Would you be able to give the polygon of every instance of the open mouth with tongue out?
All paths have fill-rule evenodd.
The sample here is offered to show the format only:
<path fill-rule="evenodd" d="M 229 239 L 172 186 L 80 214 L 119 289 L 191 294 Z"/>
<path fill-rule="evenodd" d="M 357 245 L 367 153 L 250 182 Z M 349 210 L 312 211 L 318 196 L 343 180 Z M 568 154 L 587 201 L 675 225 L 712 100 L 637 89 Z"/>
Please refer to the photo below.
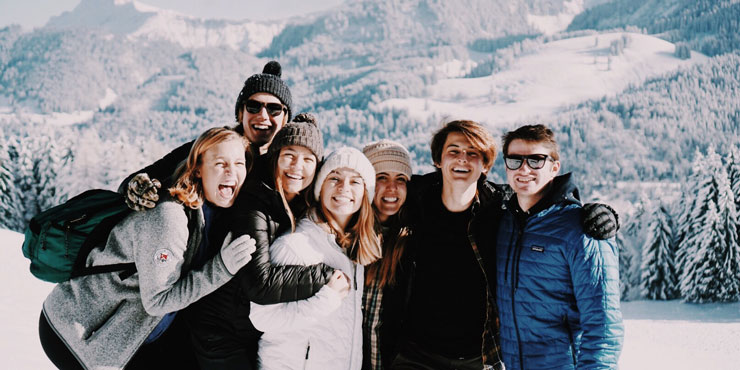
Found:
<path fill-rule="evenodd" d="M 236 185 L 237 187 L 236 181 L 227 181 L 227 182 L 219 184 L 218 187 L 218 192 L 221 197 L 225 199 L 230 199 L 234 196 L 236 189 Z"/>

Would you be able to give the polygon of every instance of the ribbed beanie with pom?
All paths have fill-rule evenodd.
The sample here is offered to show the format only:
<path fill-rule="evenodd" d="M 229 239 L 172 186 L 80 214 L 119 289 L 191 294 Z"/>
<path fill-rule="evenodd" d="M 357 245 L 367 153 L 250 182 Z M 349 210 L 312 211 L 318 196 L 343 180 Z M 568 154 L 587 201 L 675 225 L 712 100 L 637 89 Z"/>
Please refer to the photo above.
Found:
<path fill-rule="evenodd" d="M 276 61 L 270 61 L 264 67 L 262 73 L 252 75 L 246 80 L 242 89 L 237 98 L 235 108 L 235 120 L 238 122 L 239 113 L 248 98 L 254 94 L 262 92 L 271 94 L 277 97 L 287 109 L 287 116 L 289 121 L 292 116 L 292 98 L 290 90 L 281 78 L 282 68 L 280 64 Z"/>
<path fill-rule="evenodd" d="M 317 124 L 314 116 L 308 113 L 300 113 L 290 122 L 277 132 L 268 149 L 268 154 L 271 156 L 279 155 L 281 149 L 286 146 L 297 145 L 308 148 L 317 157 L 317 162 L 322 160 L 324 151 L 322 136 Z"/>

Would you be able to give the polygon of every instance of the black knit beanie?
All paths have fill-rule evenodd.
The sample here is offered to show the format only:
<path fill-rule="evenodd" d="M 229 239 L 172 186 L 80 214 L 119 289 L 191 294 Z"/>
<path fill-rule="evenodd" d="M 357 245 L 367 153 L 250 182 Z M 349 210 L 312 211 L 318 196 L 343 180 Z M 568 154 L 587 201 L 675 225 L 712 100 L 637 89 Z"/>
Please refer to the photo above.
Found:
<path fill-rule="evenodd" d="M 292 145 L 298 145 L 308 148 L 316 157 L 318 162 L 323 159 L 323 141 L 321 133 L 317 125 L 315 117 L 308 113 L 300 113 L 295 117 L 293 121 L 286 124 L 277 132 L 268 149 L 268 153 L 271 157 L 279 155 L 281 148 Z"/>
<path fill-rule="evenodd" d="M 262 92 L 271 94 L 277 97 L 287 109 L 287 116 L 289 121 L 292 116 L 292 99 L 290 90 L 286 84 L 281 80 L 282 69 L 280 64 L 276 61 L 270 61 L 264 67 L 262 73 L 250 76 L 245 82 L 243 87 L 237 99 L 235 107 L 235 119 L 238 123 L 239 112 L 242 108 L 248 98 L 254 94 Z"/>

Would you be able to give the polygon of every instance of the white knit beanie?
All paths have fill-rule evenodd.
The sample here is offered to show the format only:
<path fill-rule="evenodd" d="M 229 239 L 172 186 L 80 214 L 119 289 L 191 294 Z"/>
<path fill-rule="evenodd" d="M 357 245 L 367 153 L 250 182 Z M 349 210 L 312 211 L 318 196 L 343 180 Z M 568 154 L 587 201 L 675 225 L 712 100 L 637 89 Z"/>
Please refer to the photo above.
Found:
<path fill-rule="evenodd" d="M 349 168 L 358 172 L 363 179 L 371 203 L 374 196 L 375 186 L 375 171 L 371 163 L 362 152 L 354 148 L 344 146 L 338 149 L 329 154 L 325 159 L 316 177 L 314 190 L 315 200 L 319 200 L 321 189 L 324 181 L 330 172 L 336 169 L 343 168 Z"/>
<path fill-rule="evenodd" d="M 405 175 L 410 180 L 412 171 L 410 154 L 406 148 L 397 142 L 385 139 L 381 140 L 367 145 L 363 148 L 363 152 L 373 165 L 376 173 L 386 172 L 391 171 L 398 172 Z"/>

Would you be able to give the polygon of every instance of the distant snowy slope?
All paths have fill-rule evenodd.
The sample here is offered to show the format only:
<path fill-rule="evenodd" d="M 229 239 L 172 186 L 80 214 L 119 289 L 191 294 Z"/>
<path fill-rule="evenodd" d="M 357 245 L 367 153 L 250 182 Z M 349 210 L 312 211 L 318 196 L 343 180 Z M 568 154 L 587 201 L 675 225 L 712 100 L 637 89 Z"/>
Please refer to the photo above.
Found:
<path fill-rule="evenodd" d="M 543 44 L 534 51 L 521 56 L 510 63 L 511 67 L 487 77 L 442 79 L 427 88 L 428 95 L 402 99 L 390 99 L 378 105 L 379 108 L 389 107 L 407 109 L 412 116 L 425 120 L 433 115 L 480 120 L 493 126 L 510 125 L 514 122 L 543 116 L 550 116 L 568 106 L 587 100 L 615 94 L 625 89 L 631 84 L 639 84 L 649 77 L 663 74 L 683 66 L 706 60 L 705 56 L 695 53 L 690 60 L 680 60 L 673 55 L 675 45 L 652 36 L 639 34 L 611 33 L 565 39 Z M 625 35 L 631 39 L 621 55 L 609 56 L 610 42 L 621 39 Z"/>
<path fill-rule="evenodd" d="M 0 272 L 0 326 L 2 333 L 0 340 L 0 369 L 55 369 L 44 353 L 38 338 L 38 323 L 43 301 L 54 285 L 37 279 L 29 272 L 29 261 L 23 257 L 21 249 L 24 235 L 0 228 L 0 260 L 4 262 Z"/>
<path fill-rule="evenodd" d="M 274 21 L 262 23 L 246 21 L 212 20 L 197 18 L 181 14 L 174 11 L 156 8 L 135 0 L 82 0 L 77 7 L 56 17 L 52 17 L 45 26 L 49 28 L 100 28 L 117 35 L 126 35 L 132 39 L 155 41 L 168 41 L 176 43 L 186 48 L 213 47 L 225 46 L 250 53 L 256 53 L 267 47 L 275 36 L 284 28 L 284 22 Z"/>

